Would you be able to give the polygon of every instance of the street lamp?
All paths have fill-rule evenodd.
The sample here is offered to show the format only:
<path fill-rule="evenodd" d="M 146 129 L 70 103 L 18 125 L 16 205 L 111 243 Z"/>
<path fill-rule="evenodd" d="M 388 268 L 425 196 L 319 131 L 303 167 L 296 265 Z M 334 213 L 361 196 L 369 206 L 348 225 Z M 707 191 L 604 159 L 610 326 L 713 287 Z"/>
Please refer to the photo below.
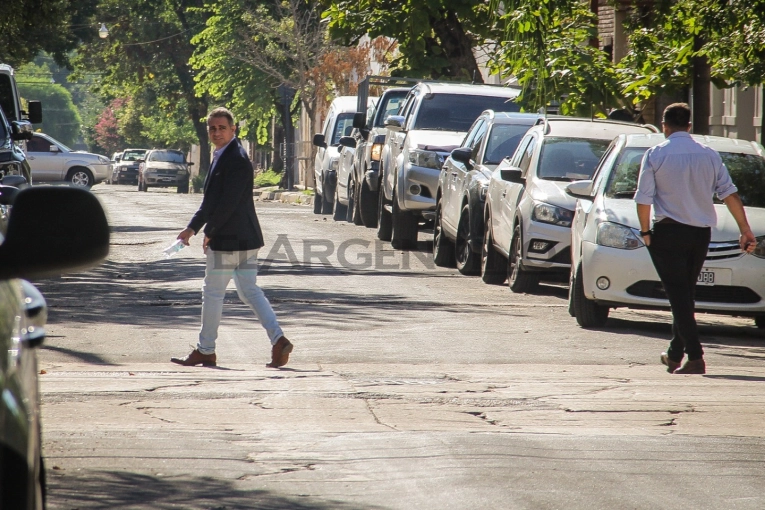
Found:
<path fill-rule="evenodd" d="M 100 38 L 105 39 L 109 36 L 109 31 L 103 22 L 102 24 L 101 22 L 101 26 L 98 31 L 99 35 Z"/>

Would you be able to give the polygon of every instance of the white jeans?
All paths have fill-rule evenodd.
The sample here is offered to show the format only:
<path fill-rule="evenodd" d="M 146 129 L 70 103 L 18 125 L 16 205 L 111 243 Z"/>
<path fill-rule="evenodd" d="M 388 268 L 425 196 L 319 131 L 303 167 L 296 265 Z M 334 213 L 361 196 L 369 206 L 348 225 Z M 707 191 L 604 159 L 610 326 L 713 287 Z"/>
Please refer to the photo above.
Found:
<path fill-rule="evenodd" d="M 202 322 L 197 349 L 203 354 L 211 354 L 215 352 L 215 343 L 221 318 L 224 299 L 228 284 L 233 277 L 237 292 L 241 300 L 251 308 L 267 332 L 273 346 L 283 334 L 275 314 L 268 300 L 260 287 L 256 284 L 257 268 L 257 250 L 225 252 L 207 249 L 206 269 L 203 287 Z"/>

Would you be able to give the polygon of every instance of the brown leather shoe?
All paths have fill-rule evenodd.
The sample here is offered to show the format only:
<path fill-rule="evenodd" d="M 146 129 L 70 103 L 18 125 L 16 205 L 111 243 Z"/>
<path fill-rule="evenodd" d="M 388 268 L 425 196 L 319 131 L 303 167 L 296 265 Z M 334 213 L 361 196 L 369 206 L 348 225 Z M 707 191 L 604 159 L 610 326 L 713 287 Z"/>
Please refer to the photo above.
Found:
<path fill-rule="evenodd" d="M 705 363 L 703 359 L 697 360 L 687 360 L 683 367 L 675 370 L 674 374 L 705 374 Z"/>
<path fill-rule="evenodd" d="M 681 366 L 681 362 L 676 362 L 670 359 L 666 352 L 662 352 L 660 358 L 663 365 L 667 366 L 667 370 L 670 374 L 675 372 Z"/>
<path fill-rule="evenodd" d="M 272 368 L 278 368 L 287 364 L 290 354 L 293 350 L 294 346 L 286 337 L 282 336 L 277 341 L 272 348 L 272 361 L 265 366 Z"/>
<path fill-rule="evenodd" d="M 194 366 L 198 365 L 207 366 L 216 366 L 216 354 L 202 354 L 198 349 L 194 349 L 191 353 L 184 358 L 171 358 L 171 362 L 186 366 Z"/>

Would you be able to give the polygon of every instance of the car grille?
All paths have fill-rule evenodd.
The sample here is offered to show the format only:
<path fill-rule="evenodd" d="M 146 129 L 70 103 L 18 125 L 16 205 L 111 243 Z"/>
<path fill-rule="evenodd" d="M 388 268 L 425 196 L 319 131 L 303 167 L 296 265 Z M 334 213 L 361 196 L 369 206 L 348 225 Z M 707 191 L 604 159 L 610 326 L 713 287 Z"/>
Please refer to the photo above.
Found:
<path fill-rule="evenodd" d="M 738 241 L 729 241 L 725 242 L 710 242 L 706 260 L 722 260 L 736 258 L 742 256 L 742 252 Z"/>
<path fill-rule="evenodd" d="M 761 301 L 761 297 L 748 287 L 716 285 L 712 286 L 697 285 L 695 289 L 696 298 L 696 302 L 720 303 L 743 304 L 751 304 Z M 657 299 L 667 299 L 662 283 L 657 281 L 650 281 L 644 280 L 635 283 L 626 289 L 627 293 L 634 296 Z"/>

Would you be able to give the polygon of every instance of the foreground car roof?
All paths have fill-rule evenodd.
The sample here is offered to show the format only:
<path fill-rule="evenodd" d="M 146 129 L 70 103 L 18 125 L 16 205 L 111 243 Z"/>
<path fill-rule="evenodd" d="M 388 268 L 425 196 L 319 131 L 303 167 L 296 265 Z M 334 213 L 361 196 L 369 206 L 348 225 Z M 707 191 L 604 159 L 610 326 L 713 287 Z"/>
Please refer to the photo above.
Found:
<path fill-rule="evenodd" d="M 557 137 L 595 139 L 605 139 L 610 140 L 621 134 L 629 134 L 633 133 L 646 135 L 655 132 L 656 128 L 651 125 L 643 125 L 625 122 L 583 118 L 578 118 L 553 117 L 545 119 L 542 129 L 546 129 L 545 134 L 552 137 Z"/>
<path fill-rule="evenodd" d="M 419 85 L 426 93 L 459 94 L 498 97 L 506 96 L 504 97 L 515 98 L 520 94 L 520 89 L 508 87 L 479 84 L 441 83 L 432 83 L 424 82 Z"/>
<path fill-rule="evenodd" d="M 693 139 L 703 144 L 720 152 L 754 154 L 763 155 L 763 149 L 761 145 L 755 142 L 724 137 L 704 135 L 691 135 Z M 645 135 L 631 134 L 626 136 L 625 147 L 652 147 L 666 141 L 664 134 L 653 134 Z"/>

